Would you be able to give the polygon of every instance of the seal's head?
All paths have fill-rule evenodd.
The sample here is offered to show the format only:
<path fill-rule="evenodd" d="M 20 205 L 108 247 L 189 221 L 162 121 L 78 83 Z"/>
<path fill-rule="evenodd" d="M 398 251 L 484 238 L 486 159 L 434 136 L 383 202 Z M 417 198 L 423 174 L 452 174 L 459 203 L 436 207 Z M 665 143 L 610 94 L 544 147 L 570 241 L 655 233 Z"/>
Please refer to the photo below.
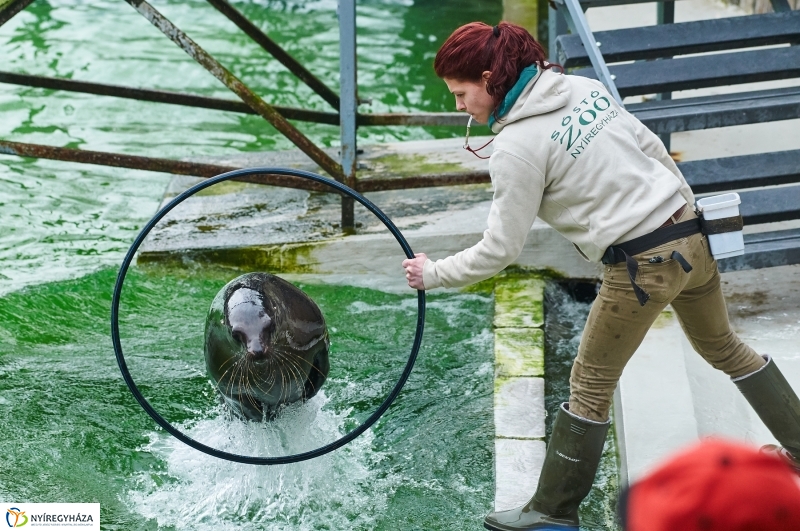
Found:
<path fill-rule="evenodd" d="M 329 368 L 328 352 L 329 340 L 323 316 L 317 305 L 304 292 L 276 276 L 265 273 L 250 273 L 235 279 L 222 288 L 213 301 L 206 321 L 205 340 L 205 359 L 208 372 L 224 400 L 238 416 L 254 420 L 273 418 L 281 405 L 309 398 L 315 395 L 326 379 Z"/>

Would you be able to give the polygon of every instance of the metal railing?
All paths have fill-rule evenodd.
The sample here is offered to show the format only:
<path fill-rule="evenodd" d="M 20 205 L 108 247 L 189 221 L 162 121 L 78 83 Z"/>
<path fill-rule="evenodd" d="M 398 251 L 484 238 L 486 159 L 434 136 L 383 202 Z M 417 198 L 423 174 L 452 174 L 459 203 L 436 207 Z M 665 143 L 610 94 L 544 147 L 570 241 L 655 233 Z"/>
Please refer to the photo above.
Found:
<path fill-rule="evenodd" d="M 205 97 L 168 91 L 152 90 L 6 72 L 0 72 L 0 82 L 42 88 L 258 115 L 267 121 L 333 178 L 361 192 L 481 183 L 489 182 L 488 172 L 471 172 L 423 175 L 399 178 L 357 180 L 356 131 L 359 126 L 398 126 L 465 125 L 465 116 L 460 113 L 402 113 L 360 114 L 357 110 L 359 102 L 357 92 L 355 0 L 339 0 L 341 96 L 337 94 L 291 56 L 225 0 L 206 0 L 329 104 L 336 113 L 270 105 L 145 0 L 124 0 L 237 96 L 240 101 Z M 218 165 L 6 141 L 0 141 L 0 153 L 10 155 L 173 173 L 207 178 L 237 168 Z M 341 126 L 340 161 L 335 160 L 287 120 L 293 120 Z M 329 188 L 305 180 L 275 175 L 258 175 L 247 178 L 251 182 L 270 185 L 330 192 Z M 0 26 L 30 5 L 34 0 L 0 0 Z M 342 197 L 342 228 L 347 231 L 354 231 L 354 203 L 350 197 Z"/>

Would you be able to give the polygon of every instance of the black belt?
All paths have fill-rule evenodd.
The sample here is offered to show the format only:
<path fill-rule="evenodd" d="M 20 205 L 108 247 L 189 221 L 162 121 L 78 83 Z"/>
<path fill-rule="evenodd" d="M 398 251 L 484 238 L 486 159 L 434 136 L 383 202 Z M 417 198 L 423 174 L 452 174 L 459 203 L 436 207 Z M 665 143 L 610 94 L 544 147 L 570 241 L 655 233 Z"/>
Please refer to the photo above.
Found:
<path fill-rule="evenodd" d="M 610 265 L 625 262 L 628 274 L 634 291 L 640 303 L 643 307 L 651 296 L 635 283 L 635 279 L 638 272 L 638 262 L 631 257 L 669 242 L 701 232 L 701 218 L 697 218 L 657 229 L 650 233 L 617 245 L 608 247 L 601 260 L 603 264 Z M 679 252 L 675 251 L 671 257 L 680 263 L 685 272 L 691 271 L 692 267 Z"/>

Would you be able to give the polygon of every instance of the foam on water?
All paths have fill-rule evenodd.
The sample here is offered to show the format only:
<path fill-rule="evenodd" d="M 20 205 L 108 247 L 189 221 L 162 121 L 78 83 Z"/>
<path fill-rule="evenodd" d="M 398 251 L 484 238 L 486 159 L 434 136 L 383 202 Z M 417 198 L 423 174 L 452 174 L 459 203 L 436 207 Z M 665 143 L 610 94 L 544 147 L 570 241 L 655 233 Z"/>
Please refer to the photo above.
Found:
<path fill-rule="evenodd" d="M 437 310 L 442 312 L 449 326 L 455 326 L 459 319 L 470 315 L 479 316 L 464 304 L 467 301 L 488 301 L 488 295 L 474 294 L 460 294 L 459 299 L 439 298 L 428 296 L 426 302 L 426 309 L 431 310 Z M 373 304 L 362 301 L 355 301 L 348 306 L 349 312 L 355 315 L 372 312 L 380 312 L 399 311 L 407 313 L 417 311 L 417 299 L 408 298 L 396 303 L 386 304 Z"/>
<path fill-rule="evenodd" d="M 227 529 L 234 525 L 241 530 L 304 530 L 370 528 L 376 514 L 380 514 L 385 507 L 394 481 L 390 475 L 377 479 L 375 464 L 384 457 L 372 448 L 372 432 L 368 431 L 344 447 L 318 458 L 287 465 L 259 466 L 229 462 L 200 453 L 162 431 L 150 433 L 151 442 L 141 449 L 151 453 L 166 462 L 166 470 L 141 472 L 137 480 L 137 489 L 127 493 L 127 502 L 131 509 L 147 518 L 156 520 L 159 526 L 201 531 Z M 189 436 L 212 447 L 232 453 L 268 457 L 303 453 L 325 445 L 345 434 L 349 411 L 337 413 L 325 407 L 329 400 L 321 393 L 304 404 L 290 405 L 276 421 L 261 423 L 247 422 L 232 418 L 222 407 L 210 418 L 179 427 Z"/>

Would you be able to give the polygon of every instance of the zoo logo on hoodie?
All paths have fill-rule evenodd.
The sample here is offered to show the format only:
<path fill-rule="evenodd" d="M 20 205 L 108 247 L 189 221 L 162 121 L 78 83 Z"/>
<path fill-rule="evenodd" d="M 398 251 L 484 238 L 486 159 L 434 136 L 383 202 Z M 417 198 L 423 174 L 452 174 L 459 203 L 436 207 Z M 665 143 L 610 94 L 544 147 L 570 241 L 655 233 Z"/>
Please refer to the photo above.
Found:
<path fill-rule="evenodd" d="M 576 106 L 573 110 L 573 114 L 564 117 L 561 124 L 564 129 L 560 131 L 556 129 L 551 136 L 552 141 L 559 141 L 562 146 L 567 140 L 565 149 L 573 158 L 577 158 L 588 146 L 591 141 L 611 120 L 619 115 L 617 111 L 613 109 L 598 121 L 599 114 L 611 107 L 610 101 L 598 91 L 592 91 L 589 97 L 585 98 L 580 102 L 584 107 Z M 583 137 L 581 126 L 586 127 L 593 126 Z M 574 117 L 578 123 L 578 128 L 575 127 Z M 575 144 L 580 140 L 580 144 Z M 574 150 L 570 150 L 575 146 Z"/>

